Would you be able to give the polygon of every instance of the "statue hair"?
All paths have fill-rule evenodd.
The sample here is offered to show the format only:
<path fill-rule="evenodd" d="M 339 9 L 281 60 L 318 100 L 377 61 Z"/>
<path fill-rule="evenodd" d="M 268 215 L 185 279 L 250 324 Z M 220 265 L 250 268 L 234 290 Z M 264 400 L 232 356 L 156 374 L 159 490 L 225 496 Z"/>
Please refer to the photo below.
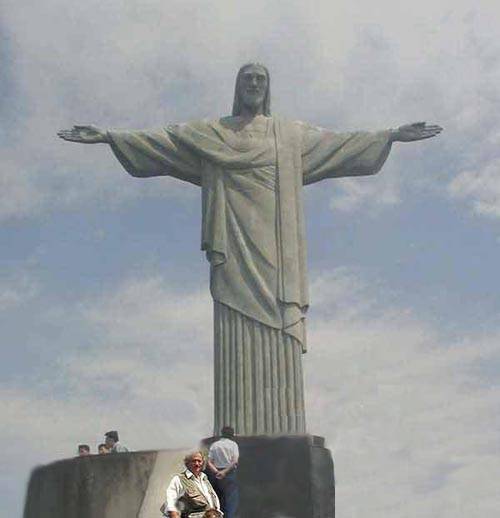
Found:
<path fill-rule="evenodd" d="M 263 115 L 267 116 L 271 116 L 270 101 L 270 76 L 269 71 L 266 66 L 260 63 L 255 63 L 251 62 L 243 65 L 239 70 L 236 78 L 234 98 L 232 113 L 233 116 L 241 115 L 242 105 L 239 93 L 240 87 L 241 77 L 246 68 L 252 66 L 256 66 L 260 67 L 264 70 L 267 77 L 267 88 L 264 99 Z"/>

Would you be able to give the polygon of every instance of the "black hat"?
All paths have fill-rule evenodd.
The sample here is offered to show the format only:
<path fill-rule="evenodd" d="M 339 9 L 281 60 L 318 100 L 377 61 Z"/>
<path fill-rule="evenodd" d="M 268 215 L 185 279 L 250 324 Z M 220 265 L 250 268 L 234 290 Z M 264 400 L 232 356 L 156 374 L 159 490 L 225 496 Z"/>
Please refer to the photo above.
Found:
<path fill-rule="evenodd" d="M 105 433 L 105 437 L 107 437 L 115 441 L 115 442 L 119 442 L 119 439 L 118 432 L 114 430 L 113 431 L 109 431 Z"/>
<path fill-rule="evenodd" d="M 234 429 L 230 426 L 225 426 L 221 429 L 221 433 L 222 437 L 229 438 L 235 437 L 234 436 Z"/>

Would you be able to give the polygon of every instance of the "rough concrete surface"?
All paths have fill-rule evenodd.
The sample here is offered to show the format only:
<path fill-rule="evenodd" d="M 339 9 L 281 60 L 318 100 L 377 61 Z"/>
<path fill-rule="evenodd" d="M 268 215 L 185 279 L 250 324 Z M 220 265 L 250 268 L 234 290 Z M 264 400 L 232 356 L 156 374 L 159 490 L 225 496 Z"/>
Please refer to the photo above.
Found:
<path fill-rule="evenodd" d="M 24 518 L 160 518 L 160 507 L 164 501 L 166 488 L 172 476 L 183 469 L 183 459 L 188 450 L 181 449 L 88 456 L 64 460 L 37 468 L 33 471 L 28 488 L 25 505 Z M 334 477 L 332 457 L 322 438 L 308 435 L 267 437 L 263 436 L 235 437 L 240 449 L 240 461 L 237 472 L 241 495 L 240 518 L 334 518 Z M 210 444 L 215 438 L 203 440 L 205 445 Z"/>
<path fill-rule="evenodd" d="M 329 450 L 324 447 L 324 438 L 304 434 L 303 436 L 251 437 L 234 437 L 240 448 L 240 461 L 237 473 L 240 490 L 240 518 L 283 518 L 334 518 L 335 513 L 334 474 L 333 461 Z M 208 446 L 215 438 L 211 438 L 204 441 Z"/>
<path fill-rule="evenodd" d="M 164 500 L 165 490 L 172 476 L 183 467 L 182 460 L 187 450 L 170 450 L 123 453 L 106 455 L 95 455 L 64 460 L 36 468 L 33 472 L 29 482 L 25 505 L 24 518 L 122 518 L 157 517 L 161 516 L 159 509 Z"/>

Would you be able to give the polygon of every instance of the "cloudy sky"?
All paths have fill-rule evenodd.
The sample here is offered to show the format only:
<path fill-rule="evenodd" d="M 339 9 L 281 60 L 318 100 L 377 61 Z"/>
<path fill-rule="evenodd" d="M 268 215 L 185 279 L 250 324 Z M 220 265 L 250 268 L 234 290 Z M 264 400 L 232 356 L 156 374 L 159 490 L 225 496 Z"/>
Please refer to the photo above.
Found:
<path fill-rule="evenodd" d="M 378 0 L 241 1 L 237 0 L 45 0 L 3 0 L 0 21 L 0 319 L 2 359 L 0 363 L 0 483 L 1 517 L 21 517 L 26 482 L 32 466 L 73 455 L 79 441 L 97 445 L 104 431 L 117 428 L 131 449 L 188 447 L 211 432 L 211 316 L 207 264 L 200 250 L 200 196 L 196 187 L 166 178 L 142 180 L 129 177 L 105 146 L 81 146 L 57 140 L 56 131 L 76 123 L 93 123 L 106 128 L 141 128 L 229 113 L 236 69 L 247 60 L 266 62 L 272 73 L 272 110 L 288 117 L 339 130 L 380 129 L 420 120 L 440 123 L 446 131 L 433 141 L 395 145 L 383 171 L 375 177 L 328 181 L 306 188 L 312 307 L 309 320 L 309 352 L 305 358 L 309 432 L 325 436 L 336 463 L 338 513 L 344 518 L 498 517 L 500 468 L 500 131 L 500 48 L 497 0 Z"/>

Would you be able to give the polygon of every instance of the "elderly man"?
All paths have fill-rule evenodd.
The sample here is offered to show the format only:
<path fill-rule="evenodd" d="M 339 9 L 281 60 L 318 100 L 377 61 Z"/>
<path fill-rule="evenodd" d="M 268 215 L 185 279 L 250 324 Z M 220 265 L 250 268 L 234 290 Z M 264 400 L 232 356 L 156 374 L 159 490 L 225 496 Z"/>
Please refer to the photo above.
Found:
<path fill-rule="evenodd" d="M 169 518 L 202 518 L 207 510 L 214 509 L 220 512 L 220 505 L 219 500 L 207 477 L 203 472 L 204 464 L 204 458 L 202 452 L 197 451 L 186 456 L 184 460 L 186 468 L 183 472 L 174 476 L 170 482 L 166 492 L 166 501 L 161 510 Z"/>

